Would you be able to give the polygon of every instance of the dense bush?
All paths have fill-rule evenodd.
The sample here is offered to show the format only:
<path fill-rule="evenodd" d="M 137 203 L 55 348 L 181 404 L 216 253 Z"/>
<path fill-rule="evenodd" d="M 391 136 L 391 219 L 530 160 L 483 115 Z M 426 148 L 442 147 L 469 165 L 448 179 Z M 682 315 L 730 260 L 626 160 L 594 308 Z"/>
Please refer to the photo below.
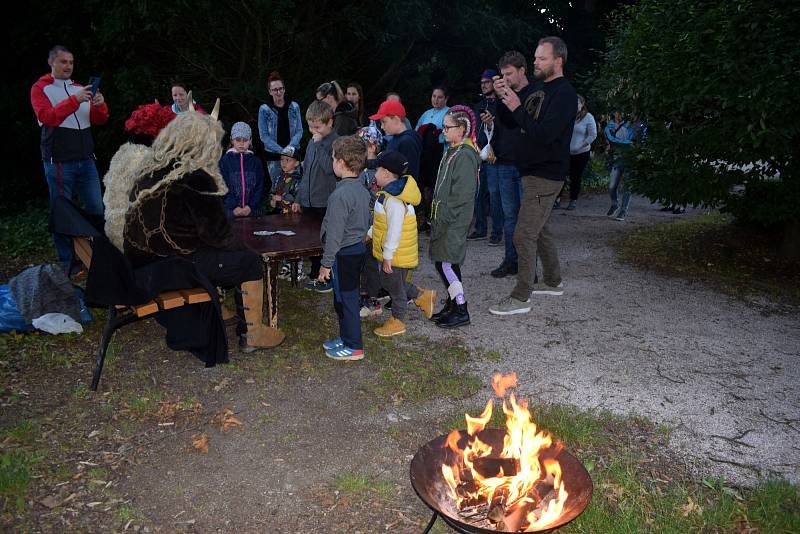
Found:
<path fill-rule="evenodd" d="M 646 0 L 620 10 L 609 22 L 608 48 L 595 77 L 595 94 L 608 109 L 638 114 L 649 124 L 649 139 L 630 154 L 634 189 L 654 200 L 720 207 L 743 220 L 765 224 L 797 224 L 800 200 L 797 148 L 800 144 L 800 122 L 795 115 L 800 53 L 797 41 L 800 30 L 800 3 L 792 0 Z"/>

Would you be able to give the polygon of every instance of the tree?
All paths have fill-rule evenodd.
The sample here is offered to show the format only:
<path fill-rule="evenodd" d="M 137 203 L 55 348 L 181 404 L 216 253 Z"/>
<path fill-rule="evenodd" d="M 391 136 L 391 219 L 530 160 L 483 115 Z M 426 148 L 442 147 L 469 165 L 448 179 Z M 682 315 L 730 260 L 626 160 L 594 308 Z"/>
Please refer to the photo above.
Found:
<path fill-rule="evenodd" d="M 610 19 L 607 49 L 595 74 L 595 92 L 608 109 L 640 114 L 649 125 L 648 141 L 634 151 L 631 163 L 633 188 L 654 200 L 720 207 L 742 220 L 767 225 L 778 223 L 796 232 L 800 201 L 797 148 L 800 144 L 800 123 L 794 115 L 800 58 L 797 37 L 800 33 L 800 3 L 790 0 L 642 0 L 639 4 L 622 8 Z"/>

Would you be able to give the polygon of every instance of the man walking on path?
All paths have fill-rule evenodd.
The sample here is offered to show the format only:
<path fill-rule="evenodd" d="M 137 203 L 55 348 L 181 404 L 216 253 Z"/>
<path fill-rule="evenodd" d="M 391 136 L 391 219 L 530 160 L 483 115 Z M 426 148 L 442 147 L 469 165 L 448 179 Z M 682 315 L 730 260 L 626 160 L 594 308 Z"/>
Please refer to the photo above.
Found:
<path fill-rule="evenodd" d="M 74 64 L 73 54 L 63 46 L 57 45 L 50 50 L 48 60 L 52 72 L 41 77 L 31 88 L 31 104 L 41 127 L 41 153 L 51 204 L 61 194 L 72 200 L 73 192 L 78 195 L 88 213 L 102 215 L 104 211 L 98 173 L 95 165 L 94 146 L 90 126 L 106 124 L 108 117 L 108 108 L 101 93 L 97 90 L 97 86 L 83 86 L 71 80 Z M 71 239 L 55 233 L 53 239 L 59 259 L 69 274 L 73 256 Z"/>
<path fill-rule="evenodd" d="M 559 37 L 546 37 L 540 40 L 535 52 L 534 75 L 539 83 L 525 87 L 519 94 L 509 87 L 503 77 L 495 80 L 495 89 L 502 101 L 498 106 L 498 119 L 512 127 L 514 123 L 521 128 L 521 138 L 518 144 L 515 162 L 522 176 L 523 195 L 514 237 L 514 244 L 518 254 L 518 270 L 517 284 L 509 296 L 490 308 L 490 312 L 497 315 L 506 315 L 530 312 L 530 294 L 563 295 L 558 256 L 548 224 L 555 196 L 559 193 L 569 170 L 569 150 L 577 104 L 577 92 L 562 74 L 567 55 L 567 46 Z M 543 268 L 543 283 L 534 283 L 537 253 L 541 257 Z"/>

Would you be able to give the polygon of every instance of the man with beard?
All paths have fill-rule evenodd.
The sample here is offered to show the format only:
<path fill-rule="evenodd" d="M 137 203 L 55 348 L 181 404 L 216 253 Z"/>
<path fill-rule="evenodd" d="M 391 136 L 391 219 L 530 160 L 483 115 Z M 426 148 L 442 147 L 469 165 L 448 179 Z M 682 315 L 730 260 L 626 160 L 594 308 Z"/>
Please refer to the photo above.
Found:
<path fill-rule="evenodd" d="M 509 126 L 518 125 L 521 129 L 521 137 L 516 150 L 515 163 L 522 177 L 523 195 L 513 241 L 518 254 L 518 269 L 517 284 L 509 296 L 490 308 L 491 314 L 502 315 L 527 313 L 531 310 L 530 295 L 563 295 L 558 256 L 548 223 L 555 197 L 560 191 L 569 169 L 569 150 L 577 103 L 577 92 L 562 74 L 567 57 L 567 46 L 559 37 L 545 37 L 539 41 L 535 54 L 534 75 L 538 82 L 534 87 L 526 85 L 517 93 L 504 77 L 495 79 L 495 88 L 502 102 L 498 107 L 498 118 Z M 543 282 L 534 284 L 537 254 L 542 258 Z M 501 69 L 505 77 L 506 70 Z"/>

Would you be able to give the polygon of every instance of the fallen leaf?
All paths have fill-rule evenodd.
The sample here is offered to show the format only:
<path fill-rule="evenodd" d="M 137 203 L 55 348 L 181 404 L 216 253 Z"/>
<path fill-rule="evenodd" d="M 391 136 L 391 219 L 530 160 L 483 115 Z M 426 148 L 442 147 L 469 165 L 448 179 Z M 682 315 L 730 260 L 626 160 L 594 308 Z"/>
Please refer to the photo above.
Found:
<path fill-rule="evenodd" d="M 688 502 L 681 507 L 680 509 L 683 517 L 687 517 L 692 513 L 702 514 L 702 508 L 698 504 L 693 501 L 691 497 L 688 497 Z"/>
<path fill-rule="evenodd" d="M 50 509 L 52 509 L 58 506 L 59 504 L 56 498 L 52 496 L 47 496 L 39 501 L 40 503 L 41 504 Z"/>
<path fill-rule="evenodd" d="M 206 454 L 208 453 L 208 436 L 204 433 L 194 437 L 192 443 L 193 447 L 201 452 L 201 453 Z"/>
<path fill-rule="evenodd" d="M 213 388 L 215 392 L 219 392 L 220 391 L 226 387 L 230 381 L 228 377 L 224 378 Z"/>
<path fill-rule="evenodd" d="M 604 483 L 599 486 L 604 492 L 607 500 L 613 503 L 618 502 L 623 496 L 625 492 L 624 488 L 619 485 L 607 483 Z"/>
<path fill-rule="evenodd" d="M 223 431 L 227 432 L 231 428 L 235 426 L 243 426 L 243 423 L 235 417 L 231 416 L 226 418 L 223 422 Z"/>

